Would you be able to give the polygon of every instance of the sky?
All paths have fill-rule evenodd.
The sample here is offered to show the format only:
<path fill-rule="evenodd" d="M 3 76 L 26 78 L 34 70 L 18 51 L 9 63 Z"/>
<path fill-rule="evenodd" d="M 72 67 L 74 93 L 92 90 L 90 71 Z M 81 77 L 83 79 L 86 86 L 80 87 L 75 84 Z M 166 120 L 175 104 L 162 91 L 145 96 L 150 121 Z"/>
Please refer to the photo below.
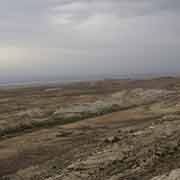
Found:
<path fill-rule="evenodd" d="M 0 82 L 4 82 L 46 78 L 57 77 L 70 77 L 106 74 L 117 74 L 178 73 L 180 69 L 180 0 L 0 0 Z"/>

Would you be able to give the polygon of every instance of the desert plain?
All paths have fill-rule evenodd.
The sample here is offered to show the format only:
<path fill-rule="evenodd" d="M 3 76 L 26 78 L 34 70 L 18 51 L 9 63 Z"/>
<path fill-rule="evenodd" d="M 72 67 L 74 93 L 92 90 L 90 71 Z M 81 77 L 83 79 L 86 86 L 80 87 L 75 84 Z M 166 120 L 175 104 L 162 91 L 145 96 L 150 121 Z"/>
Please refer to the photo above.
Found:
<path fill-rule="evenodd" d="M 175 180 L 180 179 L 180 78 L 174 77 L 159 77 L 159 78 L 135 80 L 129 79 L 115 79 L 81 82 L 75 82 L 64 84 L 50 84 L 32 85 L 0 87 L 0 180 Z"/>

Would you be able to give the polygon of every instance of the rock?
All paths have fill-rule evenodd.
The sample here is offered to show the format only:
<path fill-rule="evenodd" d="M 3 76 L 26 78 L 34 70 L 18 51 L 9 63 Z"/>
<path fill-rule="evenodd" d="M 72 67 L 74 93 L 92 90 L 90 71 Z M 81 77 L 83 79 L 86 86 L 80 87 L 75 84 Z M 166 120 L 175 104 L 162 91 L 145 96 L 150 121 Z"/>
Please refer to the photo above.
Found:
<path fill-rule="evenodd" d="M 177 169 L 172 171 L 167 175 L 164 175 L 155 177 L 150 180 L 180 180 L 180 169 Z"/>
<path fill-rule="evenodd" d="M 106 143 L 115 143 L 119 141 L 119 138 L 116 136 L 112 136 L 107 138 L 103 141 Z"/>
<path fill-rule="evenodd" d="M 179 120 L 180 118 L 180 116 L 175 114 L 169 114 L 171 115 L 166 115 L 162 117 L 162 120 L 167 121 Z"/>

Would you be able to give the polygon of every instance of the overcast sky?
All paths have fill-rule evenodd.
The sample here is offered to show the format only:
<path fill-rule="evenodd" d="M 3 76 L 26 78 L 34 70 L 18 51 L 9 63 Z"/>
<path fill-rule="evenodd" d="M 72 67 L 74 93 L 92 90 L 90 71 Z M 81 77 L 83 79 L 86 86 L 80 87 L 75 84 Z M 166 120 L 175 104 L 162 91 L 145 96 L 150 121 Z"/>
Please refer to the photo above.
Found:
<path fill-rule="evenodd" d="M 93 74 L 118 74 L 141 73 L 156 73 L 173 72 L 178 73 L 180 69 L 180 0 L 0 0 L 0 80 L 7 80 L 34 77 L 71 76 Z"/>

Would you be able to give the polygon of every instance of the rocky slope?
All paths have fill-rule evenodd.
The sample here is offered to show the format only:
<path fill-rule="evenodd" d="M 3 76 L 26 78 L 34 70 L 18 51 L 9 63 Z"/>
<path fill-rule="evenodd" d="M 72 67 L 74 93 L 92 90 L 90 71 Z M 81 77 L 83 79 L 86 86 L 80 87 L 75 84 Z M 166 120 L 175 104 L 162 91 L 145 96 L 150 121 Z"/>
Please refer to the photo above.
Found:
<path fill-rule="evenodd" d="M 13 137 L 6 137 L 0 141 L 0 180 L 95 180 L 176 180 L 180 179 L 180 97 L 178 85 L 176 86 L 158 89 L 154 88 L 142 88 L 126 89 L 110 93 L 97 97 L 91 101 L 78 101 L 70 103 L 60 107 L 56 107 L 51 115 L 58 117 L 76 117 L 89 113 L 98 116 L 92 118 L 70 124 L 54 126 L 14 135 Z M 105 109 L 110 109 L 116 107 L 116 112 L 109 112 L 103 115 L 98 113 Z M 38 111 L 25 111 L 29 114 L 34 113 L 40 115 Z"/>

